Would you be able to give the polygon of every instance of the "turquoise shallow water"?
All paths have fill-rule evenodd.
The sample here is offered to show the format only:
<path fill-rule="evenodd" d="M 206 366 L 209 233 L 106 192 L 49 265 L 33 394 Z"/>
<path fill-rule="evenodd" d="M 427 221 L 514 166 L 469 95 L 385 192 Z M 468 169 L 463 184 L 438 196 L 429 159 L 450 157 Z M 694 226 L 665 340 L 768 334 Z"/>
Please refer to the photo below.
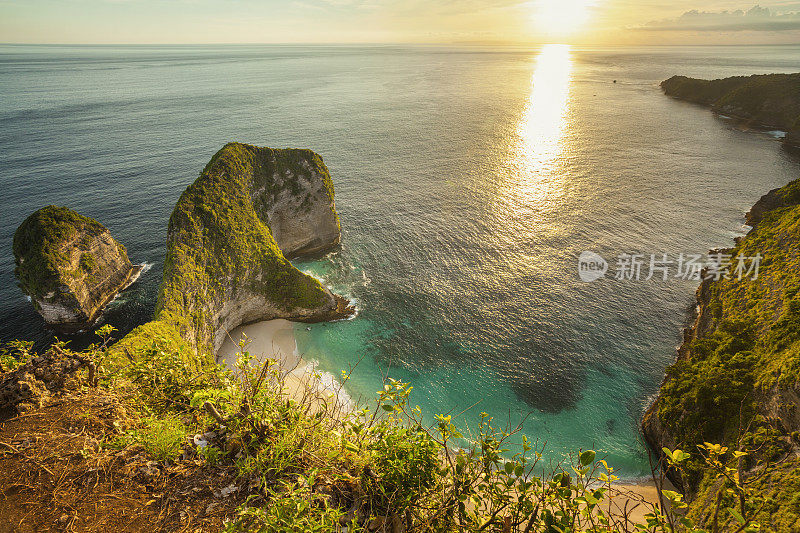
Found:
<path fill-rule="evenodd" d="M 429 413 L 466 411 L 459 422 L 474 425 L 480 410 L 513 422 L 528 414 L 524 432 L 547 445 L 553 459 L 581 447 L 597 447 L 627 477 L 641 476 L 648 468 L 636 423 L 673 357 L 696 283 L 678 280 L 580 282 L 575 261 L 582 250 L 593 250 L 611 259 L 620 253 L 700 253 L 727 244 L 742 231 L 742 215 L 762 193 L 796 178 L 798 159 L 770 135 L 741 131 L 702 108 L 665 98 L 656 83 L 676 73 L 708 77 L 793 70 L 800 61 L 800 47 L 718 47 L 630 49 L 296 46 L 59 47 L 2 45 L 0 49 L 0 213 L 0 339 L 31 338 L 43 346 L 53 339 L 14 283 L 10 236 L 27 214 L 47 203 L 66 205 L 100 220 L 126 245 L 133 260 L 154 266 L 112 305 L 105 319 L 125 332 L 151 317 L 161 273 L 167 219 L 177 198 L 219 147 L 230 139 L 275 147 L 308 147 L 322 154 L 333 176 L 343 231 L 342 249 L 318 261 L 297 263 L 358 302 L 359 316 L 352 321 L 296 327 L 299 351 L 333 376 L 360 360 L 347 389 L 353 397 L 372 398 L 384 373 L 414 383 L 413 401 Z"/>

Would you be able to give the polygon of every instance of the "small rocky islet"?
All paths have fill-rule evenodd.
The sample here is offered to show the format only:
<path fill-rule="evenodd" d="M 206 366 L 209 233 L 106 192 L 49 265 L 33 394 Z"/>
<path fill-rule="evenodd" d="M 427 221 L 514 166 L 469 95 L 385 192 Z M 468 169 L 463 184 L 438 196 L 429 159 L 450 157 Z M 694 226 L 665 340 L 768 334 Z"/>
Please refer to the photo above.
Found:
<path fill-rule="evenodd" d="M 15 270 L 20 287 L 49 326 L 58 333 L 69 334 L 90 327 L 102 312 L 106 304 L 137 277 L 143 267 L 131 264 L 124 246 L 115 240 L 104 226 L 95 220 L 76 213 L 70 209 L 51 205 L 37 210 L 21 224 L 14 235 L 13 248 L 16 266 Z"/>

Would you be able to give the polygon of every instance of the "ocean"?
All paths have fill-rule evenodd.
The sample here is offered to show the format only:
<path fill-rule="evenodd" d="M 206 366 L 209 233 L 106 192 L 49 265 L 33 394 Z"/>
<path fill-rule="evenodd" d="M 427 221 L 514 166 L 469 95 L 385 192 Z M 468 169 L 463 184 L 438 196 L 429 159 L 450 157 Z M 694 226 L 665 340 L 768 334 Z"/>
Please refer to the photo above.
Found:
<path fill-rule="evenodd" d="M 761 195 L 798 177 L 798 155 L 780 147 L 778 132 L 749 132 L 701 107 L 667 98 L 657 84 L 675 74 L 709 78 L 746 74 L 794 71 L 800 62 L 800 46 L 606 48 L 592 49 L 555 45 L 534 48 L 446 46 L 50 46 L 0 45 L 0 340 L 29 339 L 44 347 L 54 339 L 15 283 L 11 241 L 16 227 L 34 210 L 48 204 L 65 205 L 102 222 L 127 247 L 132 261 L 153 267 L 109 306 L 105 319 L 123 334 L 152 316 L 163 264 L 167 222 L 175 201 L 217 150 L 230 140 L 266 146 L 310 148 L 322 155 L 333 176 L 343 232 L 342 248 L 320 259 L 295 263 L 358 303 L 355 320 L 294 328 L 300 353 L 330 377 L 356 365 L 346 389 L 353 399 L 372 399 L 384 375 L 413 383 L 412 401 L 429 414 L 450 413 L 464 429 L 475 428 L 480 411 L 493 415 L 498 426 L 523 424 L 524 432 L 556 460 L 577 449 L 594 447 L 628 480 L 647 474 L 649 464 L 636 424 L 675 355 L 698 282 L 659 274 L 646 281 L 650 255 L 704 254 L 744 233 L 743 214 Z M 583 250 L 597 252 L 609 262 L 607 277 L 588 283 L 579 278 L 577 258 Z M 620 254 L 643 254 L 641 279 L 614 279 Z M 86 336 L 75 339 L 76 347 L 92 341 Z"/>

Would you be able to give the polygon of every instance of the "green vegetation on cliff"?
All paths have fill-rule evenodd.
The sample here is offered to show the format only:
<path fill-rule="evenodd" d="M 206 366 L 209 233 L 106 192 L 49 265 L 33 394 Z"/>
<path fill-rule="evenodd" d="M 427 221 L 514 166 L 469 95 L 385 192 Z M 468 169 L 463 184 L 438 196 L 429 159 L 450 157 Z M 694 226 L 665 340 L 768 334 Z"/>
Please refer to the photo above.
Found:
<path fill-rule="evenodd" d="M 513 427 L 498 429 L 489 414 L 482 413 L 472 434 L 463 435 L 448 415 L 436 415 L 432 424 L 410 403 L 411 385 L 386 378 L 373 406 L 343 411 L 335 396 L 322 391 L 314 380 L 289 387 L 286 375 L 273 361 L 255 362 L 243 345 L 233 374 L 211 360 L 216 334 L 227 316 L 254 299 L 259 313 L 310 320 L 340 316 L 339 301 L 316 280 L 298 271 L 284 257 L 269 227 L 269 213 L 280 197 L 290 196 L 301 209 L 314 208 L 302 182 L 322 178 L 326 209 L 333 209 L 333 186 L 320 157 L 310 152 L 229 144 L 220 150 L 179 200 L 170 219 L 167 256 L 156 317 L 109 347 L 110 325 L 98 329 L 105 342 L 78 354 L 57 343 L 46 354 L 32 355 L 23 343 L 1 352 L 0 413 L 28 411 L 24 417 L 13 417 L 15 432 L 31 421 L 62 411 L 81 412 L 65 426 L 71 432 L 77 424 L 86 438 L 77 449 L 60 432 L 61 420 L 24 452 L 12 445 L 0 451 L 1 462 L 9 450 L 15 457 L 1 466 L 16 468 L 32 485 L 22 485 L 22 498 L 5 500 L 0 516 L 16 524 L 29 519 L 32 499 L 43 495 L 43 472 L 59 482 L 59 498 L 83 509 L 86 516 L 50 515 L 47 501 L 40 500 L 40 524 L 85 522 L 99 525 L 97 510 L 109 501 L 99 485 L 114 499 L 135 502 L 140 522 L 165 530 L 186 530 L 196 517 L 206 519 L 222 506 L 212 530 L 243 531 L 422 531 L 585 532 L 634 531 L 700 533 L 689 521 L 650 506 L 638 521 L 613 506 L 632 499 L 617 492 L 613 469 L 592 450 L 579 450 L 556 465 L 544 465 L 541 452 Z M 719 328 L 722 339 L 702 353 L 754 352 L 749 326 L 735 326 Z M 691 461 L 690 469 L 704 469 L 709 486 L 724 482 L 727 471 L 708 457 L 667 451 L 675 462 Z M 748 494 L 734 483 L 740 502 L 716 502 L 717 511 L 744 514 L 746 531 L 756 531 L 747 510 Z M 752 387 L 760 379 L 747 355 L 741 355 L 750 374 L 735 378 Z M 97 262 L 90 252 L 77 258 L 81 268 L 93 273 Z M 680 493 L 662 492 L 674 510 L 685 508 Z M 145 480 L 120 497 L 113 487 L 127 486 Z M 117 528 L 142 530 L 139 523 L 124 521 Z M 19 352 L 24 362 L 9 364 L 11 352 Z M 198 486 L 187 485 L 186 478 L 202 479 Z M 164 473 L 157 490 L 151 482 Z M 109 405 L 121 416 L 108 417 Z M 203 496 L 214 486 L 213 501 Z M 87 492 L 84 478 L 95 484 Z"/>
<path fill-rule="evenodd" d="M 64 283 L 61 279 L 61 270 L 70 266 L 69 256 L 65 253 L 65 245 L 80 235 L 86 238 L 96 237 L 106 231 L 105 227 L 95 220 L 81 215 L 70 209 L 51 205 L 40 209 L 33 213 L 18 227 L 13 240 L 13 250 L 16 260 L 16 272 L 24 293 L 38 298 L 56 290 Z M 79 263 L 88 275 L 93 269 L 93 259 L 88 257 Z M 122 255 L 127 261 L 127 254 Z"/>
<path fill-rule="evenodd" d="M 798 204 L 800 179 L 770 194 L 774 209 L 762 213 L 757 226 L 730 251 L 732 265 L 736 266 L 738 257 L 762 257 L 757 278 L 707 280 L 698 292 L 701 311 L 693 332 L 677 362 L 669 368 L 658 399 L 643 421 L 651 442 L 671 442 L 684 449 L 692 450 L 706 442 L 721 442 L 734 451 L 740 447 L 757 451 L 746 458 L 744 467 L 748 471 L 791 457 L 800 447 L 796 432 L 800 427 L 800 291 L 800 209 Z M 696 460 L 688 461 L 683 485 L 690 493 L 701 494 L 700 502 L 716 497 L 718 487 L 710 483 L 705 465 Z M 783 521 L 800 528 L 800 507 L 786 504 L 798 495 L 778 491 L 772 498 L 782 498 L 767 522 Z M 653 417 L 657 417 L 661 433 L 655 429 Z M 705 505 L 699 503 L 694 508 L 700 513 Z M 774 466 L 768 466 L 766 472 L 773 472 Z M 794 531 L 790 528 L 775 531 Z"/>
<path fill-rule="evenodd" d="M 156 317 L 174 324 L 191 337 L 198 348 L 211 351 L 215 326 L 212 317 L 237 291 L 245 289 L 254 294 L 260 294 L 279 311 L 290 315 L 298 309 L 313 309 L 325 305 L 327 293 L 317 280 L 299 271 L 283 255 L 271 233 L 266 221 L 255 209 L 252 198 L 253 190 L 261 186 L 269 187 L 271 179 L 280 163 L 289 164 L 288 170 L 297 172 L 298 159 L 292 150 L 280 151 L 233 143 L 227 145 L 215 155 L 195 182 L 182 194 L 173 211 L 168 227 L 168 249 L 164 270 L 164 279 L 159 297 Z"/>
<path fill-rule="evenodd" d="M 68 517 L 84 531 L 104 531 L 121 513 L 111 501 L 133 501 L 137 512 L 114 526 L 115 531 L 142 531 L 142 522 L 159 531 L 268 532 L 390 531 L 413 532 L 501 531 L 505 533 L 609 532 L 706 533 L 671 512 L 665 513 L 615 485 L 614 469 L 591 450 L 579 450 L 554 465 L 542 460 L 543 447 L 529 441 L 514 427 L 498 428 L 490 415 L 481 412 L 472 433 L 463 435 L 448 415 L 437 415 L 431 424 L 411 402 L 411 385 L 386 378 L 374 404 L 343 411 L 334 394 L 321 392 L 314 380 L 291 384 L 274 360 L 258 361 L 242 346 L 234 373 L 206 361 L 195 368 L 185 365 L 186 343 L 176 339 L 173 332 L 150 323 L 108 348 L 111 326 L 98 329 L 105 342 L 78 354 L 58 344 L 42 355 L 30 354 L 27 346 L 10 347 L 25 354 L 0 380 L 0 443 L 38 431 L 24 450 L 11 446 L 0 451 L 0 488 L 8 495 L 0 511 L 0 520 L 44 529 L 63 515 L 62 506 L 70 508 Z M 665 489 L 664 497 L 675 511 L 685 508 L 681 495 Z M 52 506 L 47 487 L 58 479 L 59 505 Z M 24 417 L 3 418 L 9 409 L 25 412 Z M 726 515 L 738 506 L 735 501 L 718 509 Z M 636 518 L 629 511 L 636 505 L 643 507 Z"/>
<path fill-rule="evenodd" d="M 712 80 L 707 80 L 676 76 L 662 82 L 661 85 L 667 95 L 692 102 L 710 106 L 716 111 L 749 121 L 755 125 L 776 128 L 789 132 L 787 142 L 800 142 L 800 93 L 800 73 L 796 74 L 778 74 L 741 76 Z"/>
<path fill-rule="evenodd" d="M 244 321 L 282 317 L 297 320 L 322 320 L 342 317 L 348 314 L 341 298 L 334 296 L 314 278 L 301 272 L 288 261 L 276 242 L 269 225 L 268 215 L 275 205 L 280 194 L 287 191 L 304 208 L 311 209 L 311 201 L 302 183 L 321 179 L 330 206 L 322 208 L 331 210 L 337 236 L 339 228 L 338 216 L 333 209 L 333 185 L 326 167 L 318 155 L 308 150 L 277 150 L 230 142 L 214 155 L 196 180 L 181 195 L 170 218 L 163 280 L 158 299 L 154 321 L 135 330 L 118 344 L 131 357 L 157 333 L 177 344 L 183 342 L 188 349 L 181 349 L 181 356 L 189 366 L 196 367 L 213 358 L 225 329 L 232 329 Z"/>

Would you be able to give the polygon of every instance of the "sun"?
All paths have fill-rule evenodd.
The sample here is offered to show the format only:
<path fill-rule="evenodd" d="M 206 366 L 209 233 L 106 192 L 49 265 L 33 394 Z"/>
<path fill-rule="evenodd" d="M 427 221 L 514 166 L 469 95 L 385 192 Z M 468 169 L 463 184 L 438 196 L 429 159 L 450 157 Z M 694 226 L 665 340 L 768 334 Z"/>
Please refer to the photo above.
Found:
<path fill-rule="evenodd" d="M 589 20 L 595 0 L 535 0 L 532 5 L 533 9 L 531 17 L 539 32 L 554 37 L 568 37 L 580 30 Z"/>

